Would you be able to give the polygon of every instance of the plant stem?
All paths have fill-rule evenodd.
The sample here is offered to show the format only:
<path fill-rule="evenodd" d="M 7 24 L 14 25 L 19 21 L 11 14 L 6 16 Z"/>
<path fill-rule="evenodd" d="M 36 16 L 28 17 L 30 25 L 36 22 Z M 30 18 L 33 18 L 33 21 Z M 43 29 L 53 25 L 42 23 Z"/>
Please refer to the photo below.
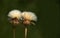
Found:
<path fill-rule="evenodd" d="M 27 27 L 25 27 L 25 38 L 27 38 Z"/>
<path fill-rule="evenodd" d="M 15 38 L 15 28 L 13 28 L 13 38 Z"/>

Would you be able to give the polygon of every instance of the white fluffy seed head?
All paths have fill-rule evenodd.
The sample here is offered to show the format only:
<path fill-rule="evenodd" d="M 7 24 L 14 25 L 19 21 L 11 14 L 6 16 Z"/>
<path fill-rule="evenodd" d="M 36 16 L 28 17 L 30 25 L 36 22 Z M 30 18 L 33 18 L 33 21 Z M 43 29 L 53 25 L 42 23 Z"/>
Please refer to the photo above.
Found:
<path fill-rule="evenodd" d="M 21 11 L 17 10 L 13 10 L 8 13 L 8 17 L 13 18 L 17 17 L 15 18 L 19 19 L 21 18 Z"/>
<path fill-rule="evenodd" d="M 23 18 L 30 20 L 37 21 L 37 16 L 32 12 L 26 12 L 26 11 L 22 13 Z"/>

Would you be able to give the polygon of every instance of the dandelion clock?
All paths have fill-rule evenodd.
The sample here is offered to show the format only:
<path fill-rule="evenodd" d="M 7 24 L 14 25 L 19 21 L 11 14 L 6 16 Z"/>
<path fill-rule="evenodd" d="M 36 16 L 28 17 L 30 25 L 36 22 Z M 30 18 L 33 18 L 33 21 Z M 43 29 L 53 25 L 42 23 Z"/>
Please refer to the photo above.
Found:
<path fill-rule="evenodd" d="M 11 24 L 12 24 L 13 28 L 13 38 L 15 38 L 15 30 L 16 32 L 15 28 L 17 25 L 18 23 L 19 25 L 19 21 L 21 18 L 21 11 L 17 10 L 12 10 L 10 11 L 9 11 L 8 15 L 8 19 Z"/>
<path fill-rule="evenodd" d="M 36 17 L 35 13 L 31 12 L 24 11 L 26 12 L 22 12 L 23 23 L 25 27 L 25 38 L 27 38 L 27 30 L 28 32 L 27 26 L 32 24 L 35 25 L 35 23 L 37 20 L 37 15 Z"/>

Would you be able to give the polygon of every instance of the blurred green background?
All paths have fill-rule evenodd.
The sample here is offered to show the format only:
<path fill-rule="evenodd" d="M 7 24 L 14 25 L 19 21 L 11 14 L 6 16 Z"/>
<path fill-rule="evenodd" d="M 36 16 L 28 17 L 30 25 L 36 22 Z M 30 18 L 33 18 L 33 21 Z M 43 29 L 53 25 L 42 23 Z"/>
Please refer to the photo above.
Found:
<path fill-rule="evenodd" d="M 59 4 L 60 1 L 58 0 L 0 0 L 0 38 L 12 38 L 13 37 L 12 34 L 13 36 L 12 28 L 12 24 L 9 23 L 7 15 L 10 10 L 17 9 L 23 11 L 29 11 L 33 12 L 37 15 L 38 19 L 36 26 L 31 26 L 33 25 L 29 26 L 28 27 L 28 38 L 60 38 L 60 22 L 59 18 L 60 20 L 60 15 L 59 10 L 60 12 L 59 8 L 60 4 L 59 6 L 60 2 Z M 18 24 L 20 25 L 16 27 L 16 38 L 24 38 L 24 26 L 22 24 Z"/>

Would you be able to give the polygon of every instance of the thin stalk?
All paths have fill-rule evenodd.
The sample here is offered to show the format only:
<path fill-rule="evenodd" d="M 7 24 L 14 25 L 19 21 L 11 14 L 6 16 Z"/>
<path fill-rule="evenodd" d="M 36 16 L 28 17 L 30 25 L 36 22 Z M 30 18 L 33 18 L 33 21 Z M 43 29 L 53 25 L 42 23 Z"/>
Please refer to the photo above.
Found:
<path fill-rule="evenodd" d="M 25 38 L 27 38 L 27 26 L 25 29 Z"/>
<path fill-rule="evenodd" d="M 15 28 L 13 28 L 13 38 L 15 38 Z"/>

